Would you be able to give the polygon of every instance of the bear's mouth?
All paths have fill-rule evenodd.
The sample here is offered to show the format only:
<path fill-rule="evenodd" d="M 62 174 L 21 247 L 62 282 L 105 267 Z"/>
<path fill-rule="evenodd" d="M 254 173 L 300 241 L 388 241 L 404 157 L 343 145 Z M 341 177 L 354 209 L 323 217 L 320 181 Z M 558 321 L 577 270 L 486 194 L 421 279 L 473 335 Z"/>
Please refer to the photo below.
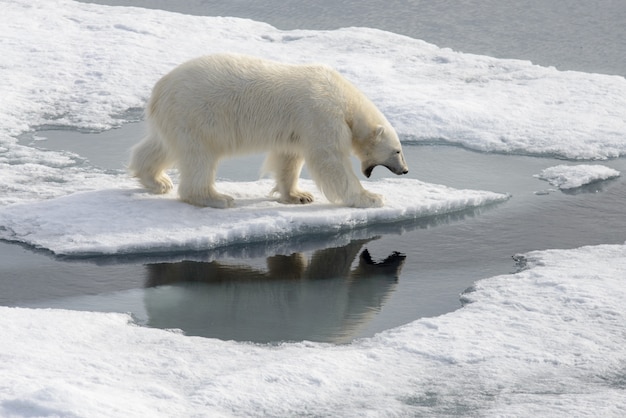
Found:
<path fill-rule="evenodd" d="M 363 169 L 362 171 L 366 178 L 368 178 L 370 177 L 373 170 L 376 166 L 377 165 L 372 165 Z"/>
<path fill-rule="evenodd" d="M 400 168 L 394 168 L 387 165 L 382 165 L 385 167 L 391 172 L 397 175 L 401 175 L 406 174 L 408 173 L 408 169 L 404 167 Z M 366 167 L 362 171 L 366 178 L 370 178 L 372 172 L 375 167 L 383 164 L 375 164 Z"/>

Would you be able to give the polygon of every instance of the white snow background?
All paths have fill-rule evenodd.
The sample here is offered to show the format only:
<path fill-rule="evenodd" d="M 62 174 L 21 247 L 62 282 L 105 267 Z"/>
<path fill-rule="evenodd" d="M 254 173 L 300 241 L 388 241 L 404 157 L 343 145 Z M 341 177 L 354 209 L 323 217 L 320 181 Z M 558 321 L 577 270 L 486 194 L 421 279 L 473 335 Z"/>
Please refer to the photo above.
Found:
<path fill-rule="evenodd" d="M 626 245 L 607 245 L 570 250 L 527 253 L 526 271 L 479 281 L 465 299 L 468 304 L 454 313 L 426 319 L 342 346 L 302 342 L 268 346 L 200 338 L 136 326 L 128 315 L 0 307 L 0 416 L 158 417 L 185 416 L 396 416 L 400 415 L 563 416 L 622 416 L 626 414 L 626 285 Z M 626 155 L 626 81 L 623 77 L 560 71 L 519 61 L 464 54 L 387 32 L 358 28 L 329 31 L 281 31 L 262 23 L 232 18 L 198 17 L 152 10 L 83 4 L 62 0 L 0 0 L 0 236 L 63 252 L 111 252 L 178 244 L 211 246 L 182 232 L 167 242 L 157 242 L 158 230 L 141 241 L 137 229 L 106 238 L 102 224 L 106 218 L 117 233 L 130 226 L 131 213 L 120 219 L 106 214 L 144 206 L 149 199 L 155 215 L 197 210 L 176 202 L 173 196 L 154 198 L 141 193 L 124 172 L 98 170 L 71 153 L 44 151 L 18 144 L 17 136 L 38 126 L 102 130 L 136 119 L 157 79 L 180 62 L 209 52 L 232 51 L 292 62 L 322 61 L 338 69 L 364 91 L 391 120 L 404 141 L 456 143 L 475 150 L 557 156 L 574 159 L 604 159 Z M 405 216 L 416 217 L 450 207 L 458 210 L 504 199 L 504 195 L 456 190 L 403 179 L 367 183 L 373 189 L 418 191 L 433 199 L 430 208 L 407 198 L 379 211 L 331 210 L 322 202 L 297 215 L 249 193 L 251 188 L 270 185 L 262 181 L 240 191 L 250 205 L 232 213 L 234 222 L 257 207 L 286 225 L 270 224 L 272 235 L 292 232 L 312 221 L 326 227 L 344 215 L 353 225 Z M 174 220 L 170 227 L 199 227 L 203 222 L 183 225 Z M 94 216 L 99 223 L 89 224 L 86 214 Z M 321 217 L 333 213 L 328 224 Z M 247 231 L 260 231 L 259 223 Z"/>

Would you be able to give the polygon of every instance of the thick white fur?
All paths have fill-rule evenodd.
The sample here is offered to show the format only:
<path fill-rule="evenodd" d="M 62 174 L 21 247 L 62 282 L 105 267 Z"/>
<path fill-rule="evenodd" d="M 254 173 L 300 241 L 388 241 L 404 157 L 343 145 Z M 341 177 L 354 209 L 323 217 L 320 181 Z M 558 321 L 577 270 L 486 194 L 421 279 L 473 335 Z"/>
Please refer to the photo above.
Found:
<path fill-rule="evenodd" d="M 381 196 L 365 190 L 351 168 L 349 157 L 352 151 L 362 161 L 364 174 L 369 175 L 374 165 L 384 165 L 397 174 L 404 174 L 407 170 L 399 141 L 393 128 L 377 108 L 355 87 L 334 70 L 323 65 L 288 65 L 241 55 L 222 54 L 201 57 L 180 65 L 156 83 L 146 110 L 149 133 L 132 151 L 130 170 L 153 193 L 166 193 L 174 186 L 164 170 L 176 164 L 180 173 L 179 195 L 183 200 L 198 206 L 233 207 L 233 199 L 214 190 L 216 170 L 221 158 L 244 153 L 269 152 L 263 168 L 276 178 L 276 191 L 283 203 L 310 203 L 313 195 L 298 188 L 297 183 L 304 161 L 319 188 L 331 202 L 357 207 L 381 206 L 383 201 Z"/>

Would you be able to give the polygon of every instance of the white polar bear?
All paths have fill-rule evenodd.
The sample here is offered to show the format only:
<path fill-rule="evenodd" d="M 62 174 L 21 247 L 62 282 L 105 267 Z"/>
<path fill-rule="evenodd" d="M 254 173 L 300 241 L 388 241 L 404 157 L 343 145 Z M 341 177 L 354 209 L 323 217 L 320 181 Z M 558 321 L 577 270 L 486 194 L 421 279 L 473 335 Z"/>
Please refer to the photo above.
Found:
<path fill-rule="evenodd" d="M 349 158 L 351 151 L 361 160 L 363 172 L 368 178 L 376 165 L 383 165 L 396 174 L 406 174 L 408 170 L 397 134 L 388 121 L 369 99 L 336 71 L 324 65 L 289 65 L 241 55 L 219 54 L 197 58 L 180 65 L 156 83 L 146 110 L 149 134 L 133 148 L 129 169 L 152 193 L 167 193 L 174 186 L 164 170 L 176 164 L 180 173 L 179 194 L 182 200 L 195 205 L 222 208 L 233 207 L 233 198 L 217 192 L 215 188 L 216 169 L 221 158 L 244 153 L 269 152 L 263 168 L 274 175 L 280 203 L 310 203 L 313 199 L 311 194 L 299 189 L 297 183 L 304 161 L 314 181 L 330 201 L 353 207 L 374 207 L 383 205 L 382 197 L 364 189 L 352 169 Z"/>

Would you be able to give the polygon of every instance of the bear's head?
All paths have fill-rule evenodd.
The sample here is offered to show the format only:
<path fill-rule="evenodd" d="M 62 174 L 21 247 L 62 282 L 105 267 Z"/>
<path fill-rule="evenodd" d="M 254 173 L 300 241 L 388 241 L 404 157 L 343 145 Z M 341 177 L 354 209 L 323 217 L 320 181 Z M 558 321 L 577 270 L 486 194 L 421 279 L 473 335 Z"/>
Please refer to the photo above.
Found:
<path fill-rule="evenodd" d="M 369 178 L 374 168 L 379 165 L 384 166 L 395 174 L 400 175 L 408 173 L 408 168 L 403 155 L 401 144 L 395 131 L 391 126 L 385 127 L 379 124 L 366 140 L 360 142 L 355 147 L 355 153 L 361 161 L 361 169 L 364 175 Z"/>

